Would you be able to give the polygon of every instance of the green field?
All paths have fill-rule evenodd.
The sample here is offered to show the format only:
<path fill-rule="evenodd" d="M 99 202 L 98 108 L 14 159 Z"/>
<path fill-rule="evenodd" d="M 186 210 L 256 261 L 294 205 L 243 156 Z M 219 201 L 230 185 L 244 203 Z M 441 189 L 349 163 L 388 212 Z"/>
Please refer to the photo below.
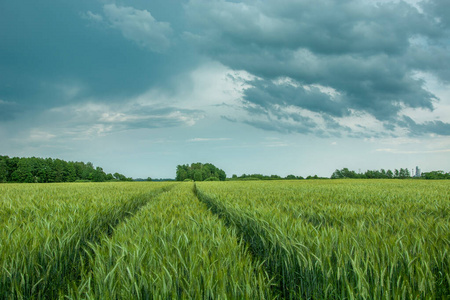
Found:
<path fill-rule="evenodd" d="M 35 184 L 0 184 L 0 299 L 287 299 L 450 299 L 450 183 L 446 181 L 393 180 L 298 180 L 291 181 L 203 182 L 194 183 L 154 182 Z"/>

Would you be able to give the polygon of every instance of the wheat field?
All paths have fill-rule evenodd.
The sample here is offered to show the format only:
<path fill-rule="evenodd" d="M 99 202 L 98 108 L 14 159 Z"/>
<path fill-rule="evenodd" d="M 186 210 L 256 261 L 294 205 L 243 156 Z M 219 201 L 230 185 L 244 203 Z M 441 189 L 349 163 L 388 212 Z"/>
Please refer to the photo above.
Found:
<path fill-rule="evenodd" d="M 293 181 L 200 182 L 193 183 L 153 182 L 38 184 L 0 184 L 0 299 L 7 299 L 446 299 L 450 297 L 450 184 L 446 181 L 396 180 L 297 180 Z"/>

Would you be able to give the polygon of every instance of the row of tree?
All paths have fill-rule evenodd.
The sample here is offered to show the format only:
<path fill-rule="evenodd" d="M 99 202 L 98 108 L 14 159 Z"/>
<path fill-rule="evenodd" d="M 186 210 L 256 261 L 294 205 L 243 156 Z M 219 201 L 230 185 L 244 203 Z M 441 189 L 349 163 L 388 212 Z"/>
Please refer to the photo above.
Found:
<path fill-rule="evenodd" d="M 394 171 L 381 169 L 382 170 L 368 170 L 364 173 L 356 173 L 355 171 L 344 168 L 340 170 L 335 170 L 331 176 L 331 179 L 352 178 L 362 178 L 369 179 L 376 178 L 374 179 L 391 178 L 400 178 L 402 179 L 411 177 L 408 169 L 401 168 L 400 170 L 395 169 Z"/>
<path fill-rule="evenodd" d="M 235 175 L 237 174 L 233 174 L 230 180 L 281 180 L 285 179 L 287 180 L 304 179 L 303 177 L 299 176 L 292 175 L 288 175 L 284 178 L 278 175 L 272 175 L 252 174 L 243 174 L 240 176 Z"/>
<path fill-rule="evenodd" d="M 388 179 L 395 178 L 402 179 L 411 178 L 410 171 L 406 168 L 400 168 L 400 170 L 396 169 L 394 171 L 381 169 L 382 170 L 368 170 L 364 173 L 356 173 L 355 171 L 344 168 L 340 170 L 335 170 L 331 176 L 331 179 L 351 178 L 374 179 Z M 450 179 L 450 173 L 445 173 L 442 171 L 433 171 L 429 172 L 423 172 L 420 177 L 415 177 L 413 178 L 434 179 Z"/>
<path fill-rule="evenodd" d="M 132 181 L 132 179 L 118 173 L 111 174 L 111 173 L 106 174 L 101 167 L 96 167 L 90 162 L 86 163 L 82 162 L 69 162 L 59 159 L 30 157 L 32 158 L 22 158 L 16 157 L 0 156 L 0 182 L 37 183 L 60 182 L 89 181 L 99 182 L 108 181 Z"/>
<path fill-rule="evenodd" d="M 444 173 L 444 171 L 440 170 L 439 171 L 423 172 L 421 175 L 422 178 L 427 179 L 450 179 L 450 172 Z"/>
<path fill-rule="evenodd" d="M 210 163 L 193 163 L 190 165 L 187 164 L 183 165 L 178 165 L 176 169 L 176 180 L 179 181 L 191 180 L 198 181 L 226 181 L 226 174 L 223 170 L 218 168 Z"/>

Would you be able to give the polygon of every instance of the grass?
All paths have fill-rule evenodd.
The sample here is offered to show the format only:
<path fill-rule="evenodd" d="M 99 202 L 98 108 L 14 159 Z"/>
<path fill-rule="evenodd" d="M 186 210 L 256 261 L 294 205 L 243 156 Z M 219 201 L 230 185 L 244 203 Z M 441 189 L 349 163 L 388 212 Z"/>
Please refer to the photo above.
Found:
<path fill-rule="evenodd" d="M 254 263 L 245 246 L 237 240 L 234 229 L 226 227 L 223 222 L 209 212 L 194 196 L 191 183 L 183 183 L 167 193 L 162 194 L 156 199 L 148 203 L 137 215 L 118 226 L 112 237 L 104 236 L 101 243 L 93 246 L 93 255 L 90 261 L 93 270 L 85 273 L 80 287 L 72 294 L 78 297 L 97 299 L 102 297 L 112 299 L 272 299 L 269 280 L 261 265 Z"/>
<path fill-rule="evenodd" d="M 450 185 L 447 181 L 387 180 L 313 180 L 309 181 L 278 181 L 174 183 L 134 182 L 120 183 L 0 184 L 0 299 L 282 299 L 450 299 Z"/>
<path fill-rule="evenodd" d="M 2 229 L 0 233 L 0 297 L 5 299 L 54 298 L 65 292 L 66 285 L 78 279 L 80 271 L 83 267 L 83 258 L 86 254 L 85 247 L 91 243 L 97 243 L 100 234 L 109 234 L 113 227 L 136 211 L 152 197 L 168 186 L 161 185 L 140 186 L 129 184 L 95 184 L 91 185 L 69 184 L 47 185 L 37 184 L 29 185 L 17 184 L 0 187 L 7 190 L 3 194 L 0 203 L 2 219 Z"/>
<path fill-rule="evenodd" d="M 450 281 L 449 254 L 450 246 L 449 191 L 447 182 L 387 181 L 330 181 L 310 182 L 260 182 L 246 183 L 234 182 L 225 184 L 215 183 L 198 183 L 197 188 L 200 199 L 209 204 L 212 210 L 240 231 L 241 236 L 266 267 L 284 298 L 343 299 L 379 299 L 444 298 L 450 295 L 449 285 Z"/>

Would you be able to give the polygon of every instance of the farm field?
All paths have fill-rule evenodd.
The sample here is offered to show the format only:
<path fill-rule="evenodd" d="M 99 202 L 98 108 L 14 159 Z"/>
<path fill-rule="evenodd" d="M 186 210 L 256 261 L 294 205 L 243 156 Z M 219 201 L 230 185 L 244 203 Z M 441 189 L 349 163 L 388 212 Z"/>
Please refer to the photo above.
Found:
<path fill-rule="evenodd" d="M 215 212 L 236 227 L 256 258 L 263 262 L 280 295 L 285 298 L 348 299 L 443 299 L 450 297 L 450 185 L 447 181 L 355 180 L 324 180 L 326 181 L 278 182 L 232 182 L 225 184 L 197 183 L 197 196 Z"/>
<path fill-rule="evenodd" d="M 289 299 L 445 299 L 450 297 L 450 183 L 445 181 L 397 180 L 303 180 L 299 181 L 255 181 L 159 183 L 155 182 L 36 184 L 0 184 L 0 299 Z"/>

